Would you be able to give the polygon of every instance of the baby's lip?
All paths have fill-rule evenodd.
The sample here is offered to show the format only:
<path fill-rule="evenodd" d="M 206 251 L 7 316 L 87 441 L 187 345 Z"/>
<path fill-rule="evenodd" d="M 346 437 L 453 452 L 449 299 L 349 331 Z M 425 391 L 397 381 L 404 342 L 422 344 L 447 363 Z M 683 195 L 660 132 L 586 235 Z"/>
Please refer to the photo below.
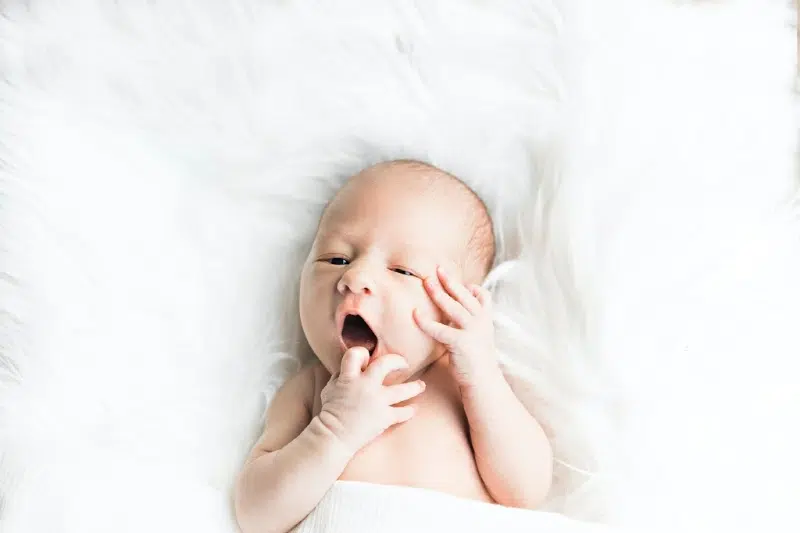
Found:
<path fill-rule="evenodd" d="M 378 339 L 374 348 L 370 353 L 370 360 L 374 360 L 381 354 L 381 350 L 382 346 L 380 340 Z M 340 346 L 343 353 L 349 349 L 340 335 L 339 338 Z"/>

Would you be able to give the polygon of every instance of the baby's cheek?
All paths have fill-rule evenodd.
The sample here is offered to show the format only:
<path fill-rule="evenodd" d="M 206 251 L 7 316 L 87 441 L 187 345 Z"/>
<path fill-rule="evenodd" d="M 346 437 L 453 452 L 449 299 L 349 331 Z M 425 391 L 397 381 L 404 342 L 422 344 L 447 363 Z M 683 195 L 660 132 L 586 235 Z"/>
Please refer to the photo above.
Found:
<path fill-rule="evenodd" d="M 440 322 L 443 320 L 443 315 L 440 309 L 431 299 L 427 297 L 418 300 L 414 305 L 423 317 L 431 319 Z"/>
<path fill-rule="evenodd" d="M 438 322 L 445 323 L 446 319 L 445 318 L 437 306 L 430 301 L 423 301 L 418 303 L 416 307 L 421 317 Z M 421 330 L 412 316 L 411 318 L 413 327 L 425 350 L 430 351 L 435 344 L 435 341 L 429 336 Z"/>

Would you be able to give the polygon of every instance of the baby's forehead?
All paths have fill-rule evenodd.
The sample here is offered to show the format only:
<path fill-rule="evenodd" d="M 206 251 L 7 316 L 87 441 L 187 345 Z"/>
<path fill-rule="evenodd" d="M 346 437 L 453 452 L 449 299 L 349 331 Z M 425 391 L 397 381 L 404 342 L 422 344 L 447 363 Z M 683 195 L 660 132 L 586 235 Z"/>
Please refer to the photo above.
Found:
<path fill-rule="evenodd" d="M 412 251 L 434 251 L 444 249 L 452 249 L 465 246 L 470 232 L 465 229 L 463 223 L 450 217 L 450 220 L 434 219 L 422 215 L 422 210 L 416 208 L 409 210 L 398 209 L 395 213 L 387 213 L 383 216 L 358 216 L 358 213 L 342 213 L 326 216 L 317 229 L 316 238 L 317 242 L 344 241 L 354 244 L 365 242 L 377 242 Z"/>
<path fill-rule="evenodd" d="M 341 216 L 343 210 L 349 213 L 369 211 L 370 207 L 379 206 L 384 210 L 392 210 L 400 207 L 408 216 L 433 215 L 451 216 L 458 215 L 467 215 L 475 210 L 477 197 L 466 185 L 449 175 L 445 178 L 404 170 L 387 172 L 370 171 L 354 176 L 340 189 L 329 203 L 325 213 L 332 218 Z"/>
<path fill-rule="evenodd" d="M 370 167 L 348 180 L 328 205 L 320 222 L 320 230 L 330 230 L 338 227 L 343 233 L 354 231 L 347 226 L 357 227 L 356 233 L 364 233 L 363 225 L 368 226 L 367 230 L 382 230 L 387 226 L 396 230 L 396 240 L 409 239 L 430 247 L 446 249 L 450 257 L 475 256 L 484 271 L 490 266 L 494 255 L 494 239 L 491 219 L 481 198 L 466 184 L 451 174 L 424 163 L 410 161 L 395 161 Z"/>
<path fill-rule="evenodd" d="M 358 246 L 369 244 L 390 249 L 397 255 L 460 256 L 466 247 L 471 233 L 466 228 L 465 220 L 459 218 L 459 211 L 451 211 L 430 201 L 411 202 L 378 203 L 367 206 L 353 206 L 345 204 L 335 206 L 323 217 L 317 231 L 316 240 L 317 244 L 340 243 Z"/>

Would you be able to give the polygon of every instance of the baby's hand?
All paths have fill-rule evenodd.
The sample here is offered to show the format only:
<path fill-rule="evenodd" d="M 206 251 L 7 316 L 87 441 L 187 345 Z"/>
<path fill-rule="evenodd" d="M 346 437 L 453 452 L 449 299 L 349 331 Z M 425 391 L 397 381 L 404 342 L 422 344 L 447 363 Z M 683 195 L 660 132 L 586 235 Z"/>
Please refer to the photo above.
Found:
<path fill-rule="evenodd" d="M 442 311 L 450 323 L 447 325 L 422 317 L 418 310 L 414 309 L 414 317 L 421 330 L 447 348 L 458 385 L 463 389 L 471 387 L 482 369 L 492 368 L 497 361 L 494 345 L 494 331 L 491 310 L 491 299 L 488 291 L 474 284 L 468 288 L 450 277 L 441 267 L 437 267 L 437 276 L 426 277 L 423 283 L 430 297 Z"/>
<path fill-rule="evenodd" d="M 341 361 L 340 372 L 333 374 L 321 393 L 322 406 L 319 418 L 323 425 L 354 454 L 391 426 L 409 420 L 414 414 L 414 406 L 393 407 L 394 405 L 419 395 L 425 388 L 425 383 L 420 380 L 412 382 L 386 386 L 382 383 L 390 372 L 407 368 L 406 360 L 398 355 L 390 354 L 382 356 L 369 364 L 369 353 L 364 347 L 355 347 L 346 351 Z"/>

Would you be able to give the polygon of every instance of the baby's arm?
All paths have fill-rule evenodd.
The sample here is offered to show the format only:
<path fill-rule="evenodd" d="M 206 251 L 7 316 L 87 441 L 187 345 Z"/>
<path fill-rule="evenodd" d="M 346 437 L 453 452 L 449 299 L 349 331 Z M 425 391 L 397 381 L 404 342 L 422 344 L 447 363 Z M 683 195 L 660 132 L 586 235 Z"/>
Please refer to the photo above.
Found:
<path fill-rule="evenodd" d="M 517 398 L 499 368 L 495 366 L 475 380 L 471 387 L 462 390 L 462 397 L 469 424 L 471 438 L 478 470 L 489 492 L 495 500 L 502 505 L 534 509 L 541 505 L 549 491 L 552 479 L 552 449 L 543 429 Z"/>
<path fill-rule="evenodd" d="M 265 431 L 253 449 L 239 477 L 236 488 L 235 507 L 237 520 L 243 533 L 272 532 L 282 533 L 288 531 L 298 523 L 312 510 L 343 471 L 352 456 L 337 438 L 320 423 L 319 418 L 311 418 L 311 404 L 315 387 L 313 366 L 302 371 L 288 382 L 276 395 L 268 411 Z"/>
<path fill-rule="evenodd" d="M 318 388 L 315 383 L 313 367 L 302 372 L 279 391 L 269 409 L 266 430 L 253 450 L 238 480 L 235 501 L 236 518 L 244 533 L 282 533 L 290 530 L 310 513 L 342 473 L 350 460 L 358 451 L 391 426 L 407 421 L 414 413 L 413 406 L 394 406 L 422 393 L 425 383 L 418 381 L 387 386 L 383 384 L 388 374 L 408 366 L 404 359 L 396 355 L 384 355 L 370 362 L 370 355 L 364 347 L 350 348 L 342 357 L 340 372 L 330 378 L 320 394 L 322 407 L 319 414 L 312 418 L 311 409 Z"/>
<path fill-rule="evenodd" d="M 415 310 L 414 317 L 421 329 L 448 349 L 451 367 L 460 390 L 470 428 L 472 443 L 479 472 L 491 496 L 502 505 L 529 508 L 537 508 L 548 494 L 552 479 L 552 451 L 543 429 L 516 397 L 500 369 L 495 348 L 490 295 L 485 289 L 474 285 L 467 287 L 437 267 L 437 275 L 427 277 L 423 283 L 431 298 L 442 311 L 447 325 L 423 316 Z"/>

